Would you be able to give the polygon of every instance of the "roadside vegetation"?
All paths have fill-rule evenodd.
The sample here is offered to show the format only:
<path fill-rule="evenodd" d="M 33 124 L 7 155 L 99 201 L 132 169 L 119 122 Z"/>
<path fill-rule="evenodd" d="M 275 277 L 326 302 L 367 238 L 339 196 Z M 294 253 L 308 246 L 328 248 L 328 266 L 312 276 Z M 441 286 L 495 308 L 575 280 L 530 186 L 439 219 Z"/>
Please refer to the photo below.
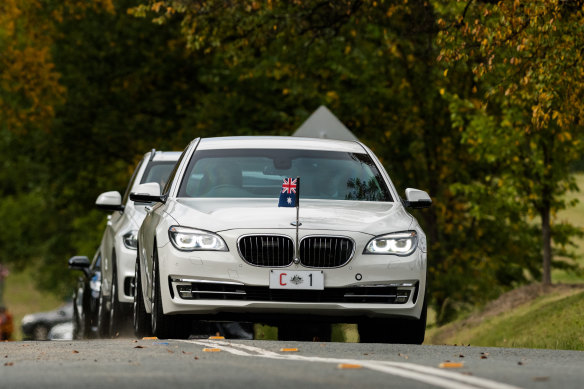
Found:
<path fill-rule="evenodd" d="M 584 318 L 582 314 L 584 307 L 584 285 L 559 285 L 545 288 L 540 283 L 522 287 L 504 294 L 496 300 L 488 304 L 485 309 L 471 314 L 464 318 L 440 327 L 431 328 L 427 331 L 426 344 L 469 345 L 473 346 L 500 347 L 539 348 L 574 350 L 584 350 Z"/>

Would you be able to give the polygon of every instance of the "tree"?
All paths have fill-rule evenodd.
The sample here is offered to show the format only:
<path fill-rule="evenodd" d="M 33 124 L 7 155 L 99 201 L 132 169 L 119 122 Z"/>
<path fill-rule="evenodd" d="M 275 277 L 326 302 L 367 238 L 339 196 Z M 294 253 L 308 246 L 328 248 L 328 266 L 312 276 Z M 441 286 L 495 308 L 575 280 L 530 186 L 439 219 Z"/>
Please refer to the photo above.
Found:
<path fill-rule="evenodd" d="M 472 81 L 465 90 L 454 90 L 448 95 L 454 119 L 452 124 L 463 132 L 463 139 L 477 159 L 497 167 L 496 183 L 504 188 L 517 208 L 529 216 L 539 216 L 541 221 L 542 279 L 544 285 L 551 285 L 552 237 L 561 250 L 578 231 L 569 225 L 553 225 L 553 214 L 566 206 L 562 197 L 566 191 L 577 189 L 572 178 L 570 167 L 580 156 L 582 149 L 582 99 L 584 92 L 582 55 L 584 51 L 584 35 L 581 21 L 584 15 L 581 2 L 571 1 L 494 2 L 469 0 L 445 11 L 439 23 L 443 30 L 438 39 L 442 49 L 440 56 L 445 67 L 444 76 L 457 78 L 460 73 L 472 71 Z M 490 176 L 481 181 L 483 187 L 492 185 Z"/>

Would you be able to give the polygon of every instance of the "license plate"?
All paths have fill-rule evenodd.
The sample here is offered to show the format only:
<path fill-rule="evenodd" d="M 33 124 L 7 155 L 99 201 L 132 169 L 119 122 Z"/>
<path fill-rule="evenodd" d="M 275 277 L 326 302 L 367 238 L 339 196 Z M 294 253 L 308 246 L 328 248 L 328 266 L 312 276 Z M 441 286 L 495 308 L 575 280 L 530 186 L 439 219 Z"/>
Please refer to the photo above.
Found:
<path fill-rule="evenodd" d="M 324 290 L 324 275 L 322 271 L 301 271 L 279 270 L 270 270 L 270 289 L 297 289 Z"/>

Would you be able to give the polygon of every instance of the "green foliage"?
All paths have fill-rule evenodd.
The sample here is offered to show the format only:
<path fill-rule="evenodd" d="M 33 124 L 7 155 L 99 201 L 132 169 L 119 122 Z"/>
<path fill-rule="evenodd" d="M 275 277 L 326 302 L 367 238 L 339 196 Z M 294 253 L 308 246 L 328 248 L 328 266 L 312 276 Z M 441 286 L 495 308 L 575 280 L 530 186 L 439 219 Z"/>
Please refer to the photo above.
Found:
<path fill-rule="evenodd" d="M 504 312 L 499 315 L 481 320 L 481 322 L 466 326 L 454 331 L 448 331 L 449 327 L 461 324 L 456 322 L 432 333 L 429 341 L 438 344 L 470 344 L 474 346 L 540 348 L 574 350 L 584 350 L 584 338 L 581 330 L 584 323 L 581 313 L 584 308 L 584 292 L 574 293 L 573 291 L 568 294 L 546 296 L 514 309 Z M 451 335 L 446 337 L 440 335 L 440 331 L 446 331 Z"/>
<path fill-rule="evenodd" d="M 565 208 L 564 195 L 576 189 L 570 167 L 579 160 L 582 150 L 582 107 L 581 100 L 584 95 L 582 52 L 579 48 L 584 46 L 582 19 L 584 10 L 574 2 L 554 1 L 506 2 L 468 1 L 462 10 L 460 3 L 451 7 L 443 6 L 438 24 L 442 29 L 436 41 L 441 47 L 440 58 L 446 69 L 443 75 L 454 81 L 448 82 L 445 97 L 449 102 L 453 127 L 463 133 L 462 139 L 477 162 L 496 168 L 496 178 L 506 188 L 519 211 L 524 215 L 541 218 L 543 258 L 543 283 L 551 283 L 552 240 L 562 250 L 579 231 L 560 225 L 556 227 L 550 217 L 558 211 Z M 482 186 L 490 186 L 490 175 L 472 185 L 467 191 L 483 191 Z M 457 81 L 462 77 L 471 79 L 462 89 Z"/>

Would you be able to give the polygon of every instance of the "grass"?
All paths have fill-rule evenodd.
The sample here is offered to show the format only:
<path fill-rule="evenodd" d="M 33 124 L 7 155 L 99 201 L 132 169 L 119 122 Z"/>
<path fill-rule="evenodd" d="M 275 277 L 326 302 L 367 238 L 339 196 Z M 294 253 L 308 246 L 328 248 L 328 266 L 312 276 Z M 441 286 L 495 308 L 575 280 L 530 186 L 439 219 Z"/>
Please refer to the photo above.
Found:
<path fill-rule="evenodd" d="M 579 202 L 575 207 L 571 207 L 558 213 L 556 220 L 559 222 L 566 222 L 579 227 L 584 232 L 584 173 L 578 173 L 574 175 L 577 184 L 581 191 L 568 193 L 565 198 L 568 203 L 576 198 Z M 552 282 L 571 283 L 584 283 L 584 278 L 576 273 L 558 269 L 554 269 L 552 272 Z M 575 238 L 573 242 L 574 246 L 574 251 L 578 257 L 575 262 L 581 267 L 584 268 L 584 237 L 580 238 Z"/>
<path fill-rule="evenodd" d="M 428 332 L 427 343 L 432 344 L 451 344 L 496 347 L 542 348 L 572 350 L 584 350 L 584 317 L 582 313 L 584 309 L 584 291 L 580 289 L 573 289 L 544 295 L 513 309 L 485 319 L 477 325 L 465 325 L 464 321 L 455 322 Z"/>
<path fill-rule="evenodd" d="M 4 280 L 5 284 L 4 295 L 4 304 L 13 315 L 14 323 L 14 327 L 13 340 L 22 340 L 22 335 L 20 322 L 23 316 L 30 313 L 52 310 L 63 304 L 62 300 L 51 294 L 37 290 L 34 286 L 34 274 L 29 270 L 22 272 L 13 272 Z"/>

